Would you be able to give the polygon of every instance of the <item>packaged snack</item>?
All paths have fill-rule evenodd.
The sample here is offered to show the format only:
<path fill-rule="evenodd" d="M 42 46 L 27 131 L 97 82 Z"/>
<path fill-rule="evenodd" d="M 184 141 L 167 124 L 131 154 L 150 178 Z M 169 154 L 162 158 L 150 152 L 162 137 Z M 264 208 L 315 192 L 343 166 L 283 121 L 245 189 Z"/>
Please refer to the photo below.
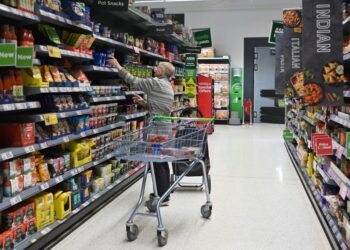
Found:
<path fill-rule="evenodd" d="M 9 211 L 5 211 L 3 214 L 3 229 L 8 230 L 9 230 L 23 223 L 24 222 L 24 218 L 23 209 L 13 209 Z"/>
<path fill-rule="evenodd" d="M 33 123 L 12 123 L 14 124 L 8 123 L 2 123 L 4 124 L 0 124 L 0 138 L 1 138 L 0 142 L 0 146 L 9 147 L 13 146 L 14 147 L 21 147 L 30 145 L 34 144 L 35 140 L 34 133 L 35 135 L 35 124 Z"/>
<path fill-rule="evenodd" d="M 55 124 L 55 125 L 50 126 L 51 138 L 54 139 L 58 137 L 62 136 L 60 129 L 60 128 L 59 124 Z"/>
<path fill-rule="evenodd" d="M 84 72 L 80 69 L 75 68 L 77 69 L 71 69 L 70 71 L 71 73 L 75 78 L 76 79 L 82 82 L 84 82 L 88 81 L 88 79 Z"/>
<path fill-rule="evenodd" d="M 34 170 L 35 166 L 35 158 L 34 156 L 30 156 L 23 159 L 23 173 L 32 172 Z"/>
<path fill-rule="evenodd" d="M 37 143 L 41 143 L 41 142 L 49 140 L 50 138 L 49 134 L 44 130 L 40 124 L 36 124 L 36 128 L 35 126 L 36 131 L 35 136 L 35 140 Z"/>
<path fill-rule="evenodd" d="M 26 228 L 24 224 L 20 224 L 22 225 L 19 225 L 12 229 L 13 239 L 15 243 L 18 243 L 25 239 L 26 235 Z"/>
<path fill-rule="evenodd" d="M 8 179 L 10 179 L 18 176 L 21 175 L 23 168 L 23 161 L 20 159 L 16 159 L 14 160 L 8 161 L 1 164 L 4 176 Z"/>
<path fill-rule="evenodd" d="M 38 27 L 39 31 L 44 35 L 52 42 L 56 44 L 61 44 L 60 38 L 59 37 L 55 29 L 55 28 L 45 24 L 39 24 Z M 53 0 L 49 0 L 49 2 L 55 1 Z M 59 0 L 55 0 L 57 1 Z M 55 77 L 54 78 L 55 80 Z"/>
<path fill-rule="evenodd" d="M 43 162 L 39 164 L 37 168 L 38 168 L 39 176 L 41 182 L 46 182 L 50 180 L 50 174 L 47 163 L 45 162 Z"/>
<path fill-rule="evenodd" d="M 50 71 L 53 78 L 54 82 L 62 82 L 62 81 L 59 70 L 58 69 L 56 66 L 49 66 Z"/>
<path fill-rule="evenodd" d="M 35 218 L 35 206 L 33 202 L 28 202 L 27 204 L 23 206 L 23 209 L 24 221 L 27 221 L 33 218 Z"/>
<path fill-rule="evenodd" d="M 24 189 L 26 189 L 32 187 L 36 184 L 36 179 L 33 172 L 29 172 L 23 175 L 23 181 Z"/>
<path fill-rule="evenodd" d="M 69 110 L 69 106 L 67 102 L 66 96 L 62 95 L 61 97 L 60 95 L 60 100 L 62 107 L 62 111 L 66 111 Z"/>
<path fill-rule="evenodd" d="M 26 229 L 26 233 L 27 235 L 31 235 L 35 233 L 36 232 L 37 232 L 36 222 L 36 218 L 34 217 L 32 218 L 31 218 L 24 222 L 25 227 Z"/>
<path fill-rule="evenodd" d="M 54 82 L 52 75 L 51 75 L 49 66 L 45 65 L 43 66 L 42 67 L 42 72 L 43 80 L 46 82 Z"/>
<path fill-rule="evenodd" d="M 74 102 L 73 101 L 72 96 L 67 95 L 66 98 L 68 109 L 69 110 L 74 110 L 75 108 Z"/>
<path fill-rule="evenodd" d="M 63 72 L 59 72 L 61 80 L 63 81 L 61 82 L 67 82 L 67 79 L 64 73 Z"/>
<path fill-rule="evenodd" d="M 8 250 L 9 249 L 14 249 L 14 247 L 13 234 L 11 230 L 9 230 L 2 233 L 2 235 L 3 244 L 2 244 L 4 248 L 4 249 Z"/>
<path fill-rule="evenodd" d="M 9 197 L 11 197 L 18 194 L 23 191 L 24 186 L 23 181 L 23 176 L 19 176 L 12 179 L 5 179 L 4 186 L 5 187 L 4 192 L 4 196 Z"/>

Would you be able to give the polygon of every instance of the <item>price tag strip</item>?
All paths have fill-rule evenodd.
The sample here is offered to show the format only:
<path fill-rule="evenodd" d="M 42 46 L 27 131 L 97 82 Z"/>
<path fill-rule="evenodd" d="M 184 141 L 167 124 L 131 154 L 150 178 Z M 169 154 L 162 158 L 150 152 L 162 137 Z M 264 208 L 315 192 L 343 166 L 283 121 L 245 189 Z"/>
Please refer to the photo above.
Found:
<path fill-rule="evenodd" d="M 7 161 L 6 160 L 14 158 L 14 155 L 12 151 L 7 151 L 9 152 L 2 153 L 0 156 L 3 161 Z"/>

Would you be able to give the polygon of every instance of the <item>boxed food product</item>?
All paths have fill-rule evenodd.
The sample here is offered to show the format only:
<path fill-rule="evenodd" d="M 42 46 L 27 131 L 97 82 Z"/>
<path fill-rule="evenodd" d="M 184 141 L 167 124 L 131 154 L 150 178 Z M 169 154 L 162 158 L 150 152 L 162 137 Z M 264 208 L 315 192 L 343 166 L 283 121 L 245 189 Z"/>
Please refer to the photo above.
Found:
<path fill-rule="evenodd" d="M 16 195 L 23 191 L 24 187 L 24 183 L 23 176 L 21 175 L 12 179 L 5 179 L 4 186 L 4 196 L 7 197 L 11 197 Z"/>
<path fill-rule="evenodd" d="M 5 230 L 10 230 L 15 227 L 23 223 L 24 222 L 24 218 L 23 209 L 11 209 L 13 210 L 5 211 L 3 214 L 3 221 L 2 228 Z"/>
<path fill-rule="evenodd" d="M 26 233 L 27 235 L 31 235 L 35 233 L 36 232 L 37 232 L 36 222 L 36 218 L 34 217 L 32 218 L 31 218 L 24 222 L 25 227 L 26 229 Z"/>
<path fill-rule="evenodd" d="M 2 245 L 4 249 L 13 249 L 14 247 L 14 245 L 13 234 L 11 230 L 9 230 L 2 233 Z"/>
<path fill-rule="evenodd" d="M 30 145 L 34 144 L 35 140 L 35 124 L 33 123 L 10 123 L 6 124 L 2 123 L 1 125 L 0 123 L 0 135 L 1 139 L 0 142 L 0 146 L 7 147 L 21 147 Z"/>
<path fill-rule="evenodd" d="M 14 243 L 18 243 L 25 239 L 26 237 L 26 226 L 23 224 L 21 224 L 17 226 L 12 229 L 12 231 Z"/>
<path fill-rule="evenodd" d="M 10 179 L 18 176 L 21 175 L 23 167 L 22 163 L 23 163 L 21 159 L 15 159 L 13 160 L 12 160 L 5 162 L 2 163 L 1 166 L 3 173 L 4 176 L 8 179 Z"/>

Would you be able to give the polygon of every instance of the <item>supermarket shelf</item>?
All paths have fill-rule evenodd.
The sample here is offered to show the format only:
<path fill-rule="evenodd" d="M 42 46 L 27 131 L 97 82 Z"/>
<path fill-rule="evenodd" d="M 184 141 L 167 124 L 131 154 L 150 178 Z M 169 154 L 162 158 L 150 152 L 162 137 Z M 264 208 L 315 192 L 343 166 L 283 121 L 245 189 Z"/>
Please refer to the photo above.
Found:
<path fill-rule="evenodd" d="M 125 91 L 125 95 L 141 95 L 146 94 L 142 91 Z"/>
<path fill-rule="evenodd" d="M 106 45 L 117 48 L 125 50 L 129 50 L 132 51 L 134 50 L 133 47 L 123 43 L 110 38 L 106 38 L 102 36 L 95 34 L 94 33 L 95 40 L 94 44 L 95 43 Z"/>
<path fill-rule="evenodd" d="M 73 141 L 89 136 L 105 132 L 116 128 L 121 127 L 126 124 L 123 121 L 103 127 L 86 131 L 87 132 L 82 132 L 79 134 L 75 134 L 69 135 L 53 140 L 49 140 L 49 141 L 24 147 L 18 147 L 6 148 L 0 149 L 0 162 L 12 159 L 20 156 L 25 155 L 37 150 L 40 150 L 56 146 L 62 144 L 66 142 Z"/>
<path fill-rule="evenodd" d="M 89 169 L 92 167 L 104 162 L 114 157 L 114 153 L 113 155 L 112 153 L 107 155 L 103 158 L 99 160 L 88 163 L 80 167 L 76 168 L 74 168 L 66 172 L 62 175 L 54 178 L 52 178 L 47 182 L 39 184 L 33 187 L 23 191 L 18 195 L 14 197 L 10 198 L 3 198 L 3 202 L 1 203 L 0 204 L 0 211 L 2 211 L 6 209 L 30 198 L 38 194 L 43 191 L 52 187 L 76 175 Z"/>
<path fill-rule="evenodd" d="M 158 54 L 142 49 L 138 49 L 141 55 L 143 56 L 152 58 L 164 61 L 169 61 L 169 59 Z"/>
<path fill-rule="evenodd" d="M 170 62 L 172 62 L 172 63 L 177 65 L 180 66 L 185 66 L 185 63 L 181 61 L 174 60 Z"/>
<path fill-rule="evenodd" d="M 26 239 L 15 246 L 15 250 L 30 249 L 42 249 L 48 245 L 53 240 L 52 244 L 54 244 L 62 238 L 66 234 L 74 230 L 75 226 L 79 225 L 85 221 L 84 219 L 88 218 L 94 215 L 94 213 L 111 201 L 117 196 L 121 194 L 124 190 L 136 182 L 142 176 L 144 164 L 140 164 L 139 166 L 131 170 L 127 173 L 123 175 L 103 190 L 97 193 L 91 194 L 91 198 L 73 211 L 63 220 L 57 220 L 52 224 L 48 226 L 28 237 Z M 57 237 L 58 234 L 61 237 Z"/>
<path fill-rule="evenodd" d="M 89 74 L 89 72 L 96 73 L 101 72 L 110 73 L 114 73 L 114 74 L 118 73 L 118 70 L 115 68 L 103 67 L 92 65 L 83 65 L 85 66 L 81 66 L 81 68 L 84 72 L 88 72 Z"/>
<path fill-rule="evenodd" d="M 120 116 L 122 119 L 123 120 L 129 120 L 138 118 L 146 116 L 148 113 L 146 110 L 145 112 L 141 112 L 133 114 L 120 115 Z"/>
<path fill-rule="evenodd" d="M 321 166 L 318 165 L 317 168 L 318 171 L 322 177 L 324 182 L 329 185 L 337 186 L 337 185 L 333 179 L 331 179 L 331 178 L 325 170 L 323 170 Z"/>
<path fill-rule="evenodd" d="M 343 29 L 345 34 L 349 34 L 350 32 L 350 17 L 349 17 L 343 21 Z"/>
<path fill-rule="evenodd" d="M 335 182 L 339 187 L 343 184 L 349 188 L 350 186 L 350 181 L 348 177 L 346 177 L 344 173 L 332 162 L 331 161 L 330 167 L 328 171 L 328 173 L 330 176 Z M 349 190 L 347 193 L 347 197 L 350 198 L 350 190 L 348 189 Z"/>
<path fill-rule="evenodd" d="M 0 112 L 16 111 L 20 110 L 24 110 L 40 108 L 41 106 L 39 102 L 23 102 L 19 103 L 3 104 L 0 104 Z"/>
<path fill-rule="evenodd" d="M 46 93 L 62 93 L 81 92 L 89 92 L 93 91 L 93 88 L 89 86 L 85 87 L 56 87 L 42 88 L 30 87 L 26 87 L 24 88 L 24 92 L 26 96 L 41 94 Z"/>
<path fill-rule="evenodd" d="M 336 115 L 332 114 L 330 117 L 330 121 L 331 119 L 332 121 L 344 126 L 348 128 L 350 128 L 350 121 L 346 120 L 345 120 L 341 118 Z"/>
<path fill-rule="evenodd" d="M 18 9 L 7 6 L 3 4 L 0 4 L 0 16 L 20 21 L 23 21 L 27 24 L 39 23 L 39 18 L 35 15 Z"/>
<path fill-rule="evenodd" d="M 44 118 L 46 114 L 21 114 L 19 118 L 16 114 L 12 115 L 9 115 L 5 117 L 0 117 L 0 121 L 11 122 L 19 122 L 17 121 L 26 122 L 36 122 L 34 123 L 45 121 L 45 118 Z M 77 110 L 65 112 L 51 113 L 49 114 L 55 114 L 58 119 L 62 119 L 65 118 L 91 114 L 92 110 L 89 108 L 87 109 Z"/>
<path fill-rule="evenodd" d="M 322 198 L 319 193 L 314 187 L 312 182 L 305 171 L 305 169 L 300 168 L 300 161 L 297 155 L 296 150 L 294 145 L 286 141 L 285 145 L 288 153 L 291 159 L 295 169 L 302 183 L 312 205 L 328 239 L 333 249 L 338 250 L 343 250 L 347 249 L 342 236 L 337 225 L 332 218 L 329 213 L 327 209 L 322 204 Z"/>
<path fill-rule="evenodd" d="M 176 96 L 179 95 L 184 95 L 186 93 L 184 92 L 177 92 L 173 94 Z"/>
<path fill-rule="evenodd" d="M 63 49 L 60 49 L 61 55 L 62 57 L 75 58 L 81 60 L 93 60 L 93 56 L 91 55 L 86 54 L 77 52 L 75 52 Z M 36 53 L 45 56 L 49 56 L 47 46 L 43 45 L 35 45 L 35 49 Z"/>
<path fill-rule="evenodd" d="M 79 22 L 75 23 L 69 19 L 63 17 L 50 12 L 46 11 L 42 9 L 38 9 L 36 13 L 41 21 L 48 23 L 65 28 L 68 28 L 80 31 L 88 32 L 90 33 L 92 32 L 92 28 L 90 26 L 78 23 Z"/>
<path fill-rule="evenodd" d="M 127 98 L 124 96 L 108 96 L 106 97 L 92 97 L 90 101 L 90 103 L 106 102 L 113 101 L 125 100 Z"/>
<path fill-rule="evenodd" d="M 334 150 L 342 150 L 343 152 L 343 157 L 344 155 L 347 159 L 345 150 L 344 146 L 343 146 L 336 141 L 337 140 L 332 139 L 332 145 Z"/>
<path fill-rule="evenodd" d="M 309 116 L 304 115 L 303 117 L 302 115 L 303 120 L 304 120 L 308 123 L 313 126 L 315 126 L 315 121 L 308 117 Z"/>

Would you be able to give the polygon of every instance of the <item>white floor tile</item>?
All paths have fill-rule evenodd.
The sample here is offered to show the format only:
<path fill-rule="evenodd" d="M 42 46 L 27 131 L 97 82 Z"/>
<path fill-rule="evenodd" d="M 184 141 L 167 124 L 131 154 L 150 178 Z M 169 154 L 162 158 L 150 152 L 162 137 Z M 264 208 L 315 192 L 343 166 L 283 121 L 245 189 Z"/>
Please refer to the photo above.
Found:
<path fill-rule="evenodd" d="M 273 250 L 299 250 L 327 250 L 331 248 L 287 154 L 282 139 L 282 125 L 259 124 L 252 127 L 248 126 L 244 127 L 217 126 L 214 135 L 210 136 L 210 143 L 213 211 L 212 219 L 208 220 L 201 218 L 200 207 L 205 201 L 205 193 L 198 191 L 177 191 L 171 196 L 171 206 L 162 209 L 164 222 L 169 232 L 168 245 L 162 249 L 191 249 L 256 250 L 260 249 Z M 134 250 L 141 249 L 158 249 L 156 238 L 156 221 L 152 218 L 138 218 L 136 222 L 141 230 L 138 239 L 133 242 L 126 242 L 125 223 L 133 206 L 137 199 L 141 183 L 138 182 L 85 223 L 54 248 L 58 250 L 63 249 L 126 249 Z"/>

